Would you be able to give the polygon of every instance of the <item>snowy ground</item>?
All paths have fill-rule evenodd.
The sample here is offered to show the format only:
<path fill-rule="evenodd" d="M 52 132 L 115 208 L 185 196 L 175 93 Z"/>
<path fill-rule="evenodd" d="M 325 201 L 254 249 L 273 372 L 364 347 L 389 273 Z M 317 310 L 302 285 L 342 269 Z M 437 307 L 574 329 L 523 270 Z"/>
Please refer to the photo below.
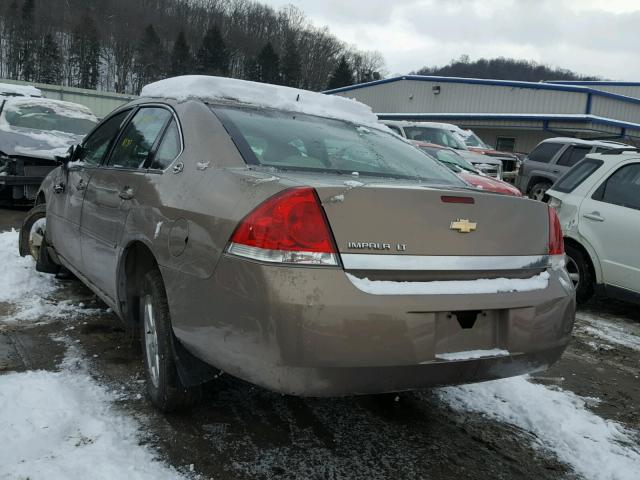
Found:
<path fill-rule="evenodd" d="M 183 415 L 161 416 L 145 400 L 138 344 L 87 290 L 75 282 L 61 282 L 34 272 L 31 260 L 17 257 L 17 232 L 0 232 L 0 260 L 4 273 L 0 278 L 0 443 L 0 479 L 58 479 L 291 478 L 470 478 L 628 480 L 640 478 L 640 325 L 633 306 L 597 304 L 579 313 L 575 340 L 560 363 L 538 378 L 523 377 L 420 393 L 338 399 L 301 399 L 276 395 L 227 376 L 205 390 L 201 404 Z"/>

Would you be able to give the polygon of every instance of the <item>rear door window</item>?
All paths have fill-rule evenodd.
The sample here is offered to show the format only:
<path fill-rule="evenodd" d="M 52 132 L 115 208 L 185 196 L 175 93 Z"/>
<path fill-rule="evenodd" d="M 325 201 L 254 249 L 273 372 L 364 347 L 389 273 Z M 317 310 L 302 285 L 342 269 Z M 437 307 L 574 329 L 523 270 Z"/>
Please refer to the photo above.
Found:
<path fill-rule="evenodd" d="M 553 157 L 557 154 L 564 145 L 565 144 L 557 143 L 545 142 L 537 146 L 528 156 L 528 160 L 543 163 L 549 163 Z"/>
<path fill-rule="evenodd" d="M 162 170 L 166 168 L 177 158 L 181 151 L 182 147 L 180 131 L 179 130 L 175 120 L 172 120 L 163 137 L 157 151 L 153 157 L 153 160 L 150 166 L 151 169 Z"/>
<path fill-rule="evenodd" d="M 557 165 L 569 167 L 573 166 L 583 159 L 591 150 L 592 146 L 571 146 L 561 155 L 557 162 Z"/>
<path fill-rule="evenodd" d="M 108 166 L 119 168 L 134 169 L 142 169 L 150 156 L 152 148 L 166 124 L 172 117 L 171 113 L 166 109 L 158 107 L 145 107 L 140 109 L 126 127 L 123 133 L 118 140 L 109 160 Z"/>
<path fill-rule="evenodd" d="M 603 162 L 600 160 L 590 159 L 586 159 L 574 167 L 562 177 L 558 181 L 553 187 L 553 190 L 559 191 L 565 193 L 569 193 L 573 191 L 598 169 L 602 166 Z"/>
<path fill-rule="evenodd" d="M 606 182 L 597 190 L 601 191 L 601 201 L 633 209 L 640 210 L 640 164 L 631 164 L 622 167 L 612 174 Z"/>

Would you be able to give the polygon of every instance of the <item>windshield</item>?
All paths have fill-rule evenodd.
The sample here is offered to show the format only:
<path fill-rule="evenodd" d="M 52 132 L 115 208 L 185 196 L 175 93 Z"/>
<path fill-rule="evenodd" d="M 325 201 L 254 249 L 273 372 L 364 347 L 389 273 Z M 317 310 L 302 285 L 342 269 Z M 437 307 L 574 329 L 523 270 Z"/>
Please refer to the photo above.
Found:
<path fill-rule="evenodd" d="M 438 160 L 448 165 L 454 165 L 460 169 L 476 173 L 478 172 L 472 164 L 456 153 L 449 150 L 430 147 L 418 147 L 422 150 Z"/>
<path fill-rule="evenodd" d="M 214 109 L 237 144 L 246 162 L 286 170 L 300 170 L 351 174 L 356 172 L 360 175 L 421 180 L 443 184 L 464 186 L 462 182 L 447 169 L 434 160 L 423 155 L 414 147 L 390 133 L 349 123 L 344 121 L 278 111 L 223 107 Z"/>
<path fill-rule="evenodd" d="M 4 117 L 7 123 L 11 126 L 25 128 L 49 131 L 58 131 L 78 135 L 85 135 L 96 125 L 97 121 L 93 115 L 82 110 L 70 108 L 63 104 L 51 103 L 14 103 L 6 105 Z"/>
<path fill-rule="evenodd" d="M 475 147 L 485 149 L 490 149 L 474 132 L 470 130 L 465 130 L 464 140 L 466 145 L 471 147 Z"/>
<path fill-rule="evenodd" d="M 455 149 L 466 150 L 466 147 L 463 142 L 446 129 L 434 127 L 415 126 L 412 126 L 403 128 L 408 139 L 413 140 L 436 144 Z"/>

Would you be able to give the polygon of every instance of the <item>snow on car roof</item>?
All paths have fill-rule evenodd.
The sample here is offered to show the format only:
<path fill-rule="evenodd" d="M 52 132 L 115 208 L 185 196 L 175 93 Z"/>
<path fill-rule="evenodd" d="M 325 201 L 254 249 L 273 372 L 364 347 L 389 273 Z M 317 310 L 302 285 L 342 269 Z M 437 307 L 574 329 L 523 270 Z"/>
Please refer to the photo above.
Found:
<path fill-rule="evenodd" d="M 367 105 L 351 99 L 288 87 L 222 77 L 190 75 L 166 79 L 147 85 L 142 89 L 141 96 L 145 97 L 174 99 L 178 101 L 195 100 L 216 103 L 225 103 L 230 102 L 264 107 L 337 119 L 374 127 L 387 131 L 386 127 L 378 122 L 377 117 Z"/>
<path fill-rule="evenodd" d="M 49 108 L 59 115 L 71 118 L 85 119 L 97 122 L 97 118 L 88 107 L 75 103 L 57 100 L 43 98 L 25 97 L 12 97 L 7 100 L 4 108 L 8 111 L 19 111 L 21 107 L 30 106 L 43 106 Z"/>
<path fill-rule="evenodd" d="M 30 86 L 12 84 L 0 83 L 0 97 L 4 96 L 5 97 L 21 96 L 30 97 L 42 97 L 42 92 L 38 89 L 34 87 Z"/>

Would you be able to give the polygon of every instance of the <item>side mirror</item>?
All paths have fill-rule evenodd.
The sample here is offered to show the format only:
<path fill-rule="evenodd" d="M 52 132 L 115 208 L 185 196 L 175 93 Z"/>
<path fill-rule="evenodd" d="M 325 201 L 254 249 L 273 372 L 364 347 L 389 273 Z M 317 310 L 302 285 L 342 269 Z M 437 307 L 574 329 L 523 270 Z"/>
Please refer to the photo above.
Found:
<path fill-rule="evenodd" d="M 54 156 L 55 160 L 66 167 L 70 162 L 74 162 L 78 155 L 81 148 L 80 145 L 71 145 L 65 155 L 61 156 Z"/>

